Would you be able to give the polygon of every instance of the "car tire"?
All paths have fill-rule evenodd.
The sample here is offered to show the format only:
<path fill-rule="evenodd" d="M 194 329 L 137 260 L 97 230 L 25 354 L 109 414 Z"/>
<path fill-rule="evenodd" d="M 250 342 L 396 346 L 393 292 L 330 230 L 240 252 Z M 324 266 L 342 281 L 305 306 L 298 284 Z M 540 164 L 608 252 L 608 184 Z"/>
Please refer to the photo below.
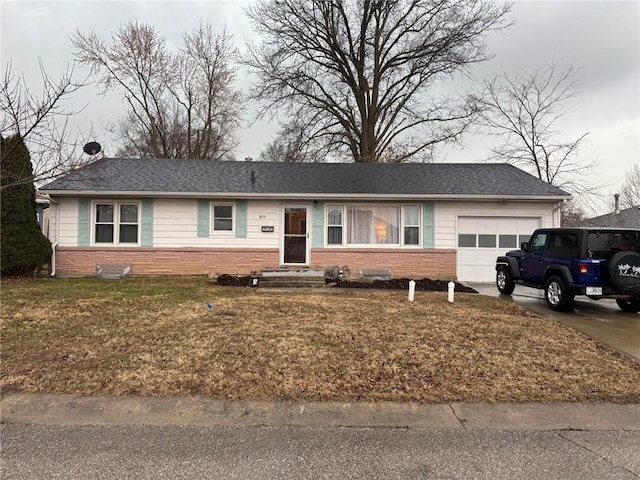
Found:
<path fill-rule="evenodd" d="M 575 294 L 571 293 L 565 281 L 560 277 L 556 275 L 553 275 L 546 281 L 544 290 L 546 302 L 550 309 L 561 312 L 570 309 L 573 303 L 574 295 Z"/>
<path fill-rule="evenodd" d="M 498 268 L 496 275 L 496 284 L 497 288 L 501 294 L 509 295 L 512 294 L 515 288 L 515 283 L 509 270 L 506 266 L 502 266 Z"/>
<path fill-rule="evenodd" d="M 608 272 L 612 287 L 621 293 L 632 294 L 640 293 L 640 253 L 633 251 L 619 251 L 612 256 L 608 264 Z"/>
<path fill-rule="evenodd" d="M 616 300 L 617 304 L 622 311 L 628 313 L 636 313 L 640 312 L 640 298 L 631 298 L 629 299 L 620 299 Z"/>

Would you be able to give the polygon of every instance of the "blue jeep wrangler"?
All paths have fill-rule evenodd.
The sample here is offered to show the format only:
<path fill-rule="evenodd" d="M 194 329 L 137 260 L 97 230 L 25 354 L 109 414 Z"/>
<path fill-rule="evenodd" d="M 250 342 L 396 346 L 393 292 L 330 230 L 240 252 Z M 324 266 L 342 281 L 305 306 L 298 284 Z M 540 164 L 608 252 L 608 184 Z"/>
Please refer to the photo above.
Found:
<path fill-rule="evenodd" d="M 640 230 L 609 228 L 551 228 L 534 230 L 529 242 L 523 243 L 520 250 L 515 250 L 497 258 L 496 267 L 496 285 L 501 294 L 510 295 L 517 284 L 544 290 L 547 304 L 553 310 L 564 311 L 571 308 L 575 295 L 584 295 L 595 300 L 606 298 L 614 298 L 622 311 L 634 313 L 640 311 Z"/>

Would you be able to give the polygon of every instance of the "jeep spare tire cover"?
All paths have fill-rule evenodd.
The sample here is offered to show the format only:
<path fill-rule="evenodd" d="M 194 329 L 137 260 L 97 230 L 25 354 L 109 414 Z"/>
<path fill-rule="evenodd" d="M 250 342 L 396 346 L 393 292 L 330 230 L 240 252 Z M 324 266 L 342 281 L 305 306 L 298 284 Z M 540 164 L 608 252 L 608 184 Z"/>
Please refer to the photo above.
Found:
<path fill-rule="evenodd" d="M 632 251 L 620 251 L 613 255 L 609 262 L 608 271 L 613 287 L 623 293 L 640 293 L 640 253 Z"/>

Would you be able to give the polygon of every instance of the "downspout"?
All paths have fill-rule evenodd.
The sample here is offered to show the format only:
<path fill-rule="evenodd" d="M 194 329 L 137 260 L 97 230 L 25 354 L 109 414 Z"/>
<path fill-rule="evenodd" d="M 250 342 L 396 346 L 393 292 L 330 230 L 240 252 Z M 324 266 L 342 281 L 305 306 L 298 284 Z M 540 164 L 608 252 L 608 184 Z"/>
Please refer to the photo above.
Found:
<path fill-rule="evenodd" d="M 56 205 L 56 214 L 55 235 L 56 241 L 52 245 L 51 267 L 51 271 L 50 276 L 53 277 L 56 275 L 56 247 L 58 246 L 59 242 L 60 215 L 59 203 L 51 198 L 48 194 L 47 196 L 48 200 L 52 203 Z"/>

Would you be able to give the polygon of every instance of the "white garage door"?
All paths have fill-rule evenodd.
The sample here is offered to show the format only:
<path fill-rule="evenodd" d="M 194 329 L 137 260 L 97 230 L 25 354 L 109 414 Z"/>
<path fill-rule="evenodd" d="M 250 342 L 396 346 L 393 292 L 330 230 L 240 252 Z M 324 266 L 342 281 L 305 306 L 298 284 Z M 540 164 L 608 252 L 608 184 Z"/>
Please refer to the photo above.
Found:
<path fill-rule="evenodd" d="M 460 281 L 479 282 L 493 282 L 495 278 L 495 263 L 497 256 L 501 255 L 510 250 L 518 248 L 522 242 L 527 242 L 532 232 L 541 225 L 540 218 L 524 217 L 458 217 L 458 223 L 457 276 Z"/>

